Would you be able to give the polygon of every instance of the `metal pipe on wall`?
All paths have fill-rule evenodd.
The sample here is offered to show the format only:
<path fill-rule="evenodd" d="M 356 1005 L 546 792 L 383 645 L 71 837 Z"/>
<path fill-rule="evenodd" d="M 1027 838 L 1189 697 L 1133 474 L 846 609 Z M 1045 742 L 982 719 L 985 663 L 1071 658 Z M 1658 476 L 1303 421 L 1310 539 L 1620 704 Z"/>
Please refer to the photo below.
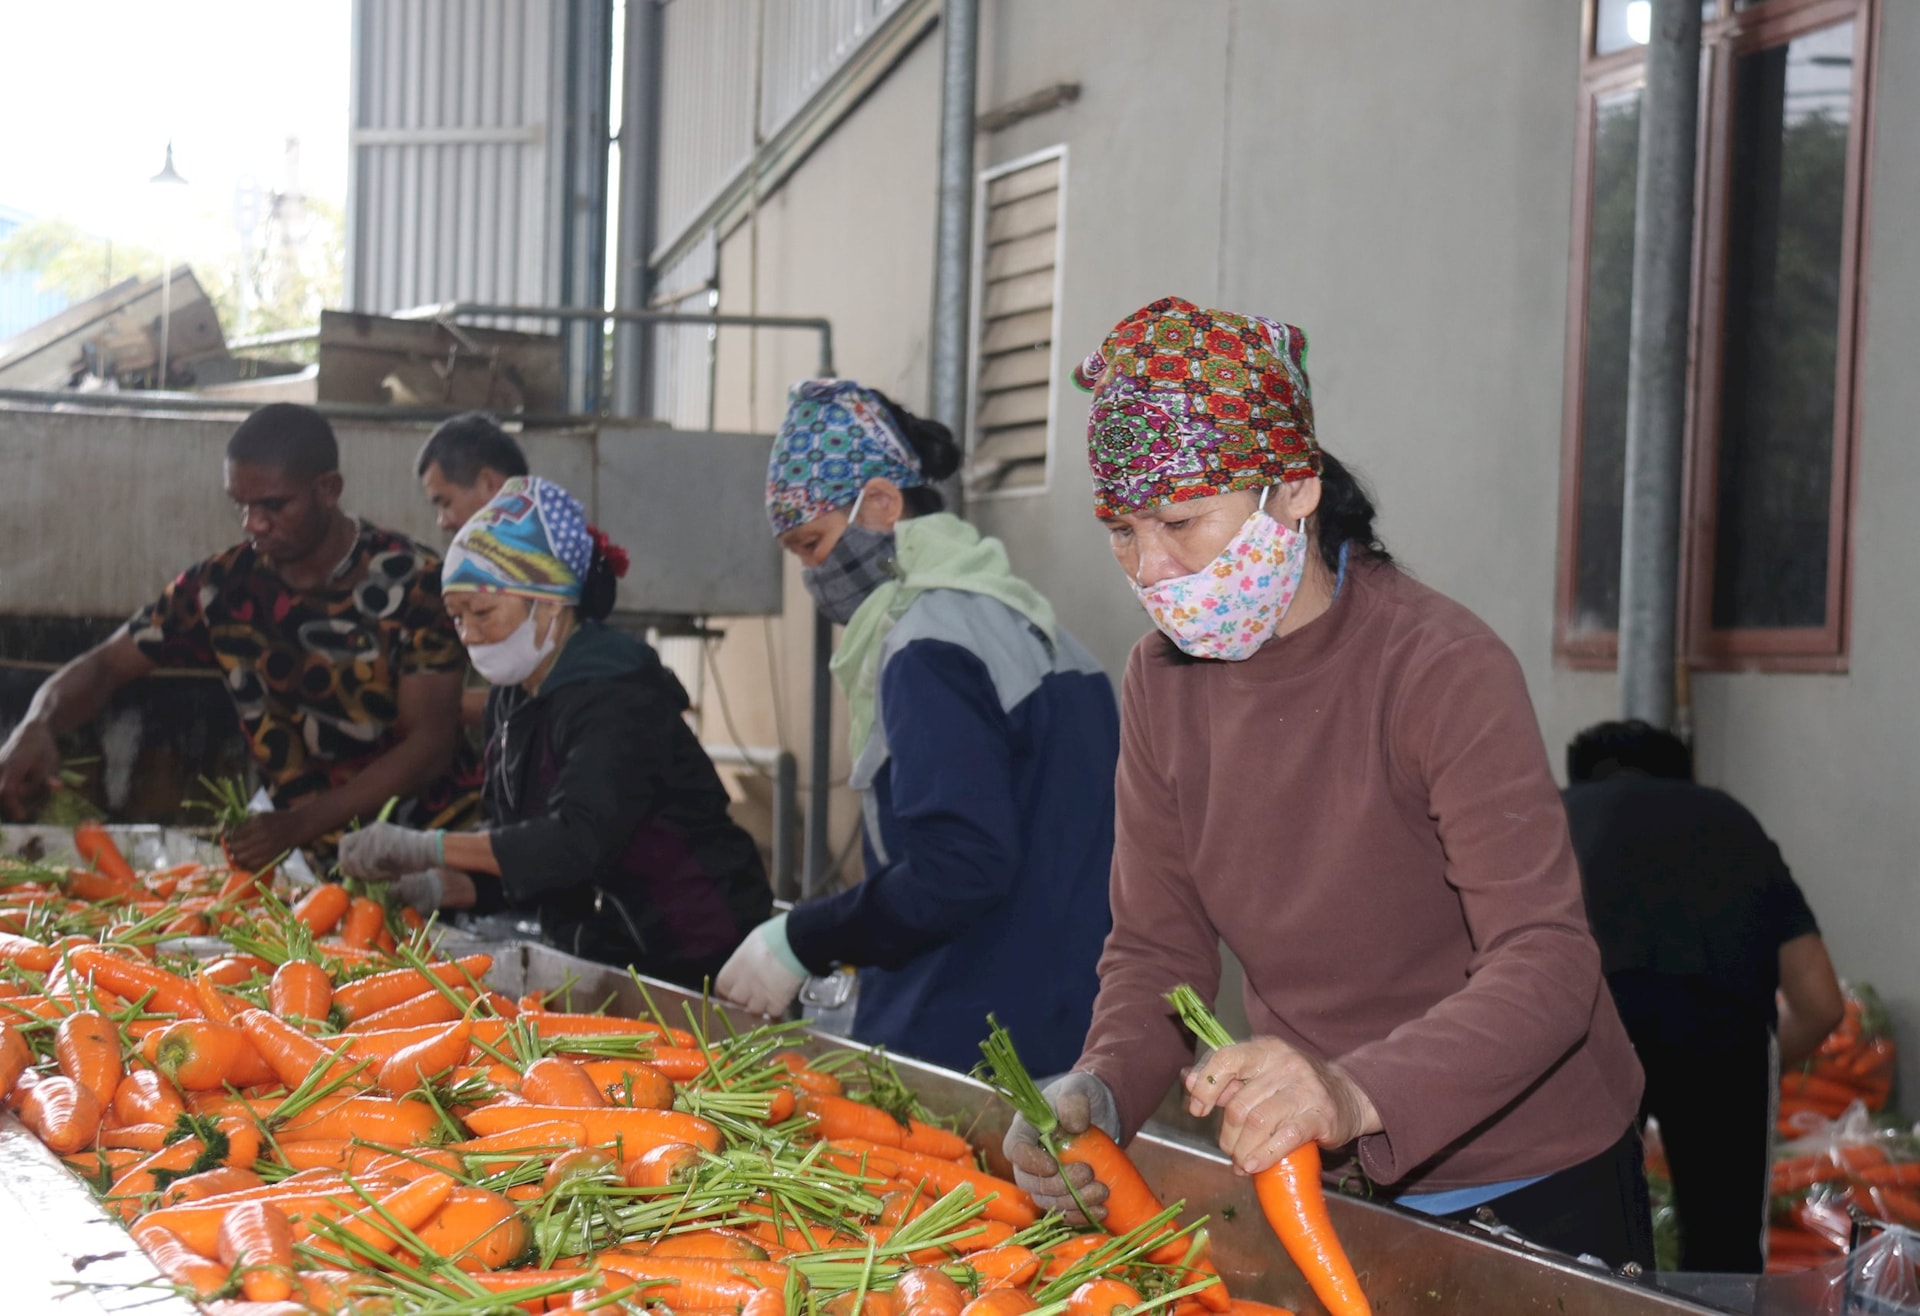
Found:
<path fill-rule="evenodd" d="M 559 90 L 566 112 L 565 149 L 559 302 L 570 307 L 599 308 L 605 305 L 605 255 L 607 223 L 612 0 L 569 0 L 565 17 L 566 47 L 561 57 L 566 81 Z M 568 409 L 585 413 L 599 410 L 605 349 L 603 328 L 583 320 L 571 324 L 564 335 Z"/>
<path fill-rule="evenodd" d="M 977 88 L 979 21 L 979 0 L 945 0 L 942 20 L 944 53 L 940 130 L 933 322 L 931 328 L 930 399 L 932 417 L 947 425 L 964 445 L 968 392 L 969 332 L 973 235 L 975 115 Z M 957 508 L 961 485 L 956 479 L 945 492 Z"/>
<path fill-rule="evenodd" d="M 1685 428 L 1702 10 L 1697 0 L 1653 0 L 1641 106 L 1629 359 L 1618 668 L 1620 713 L 1665 728 L 1674 718 L 1683 451 Z"/>
<path fill-rule="evenodd" d="M 658 203 L 660 99 L 663 16 L 657 0 L 627 0 L 625 12 L 616 259 L 614 303 L 619 310 L 640 310 L 648 307 L 652 280 L 649 259 L 655 240 Z M 617 323 L 613 337 L 612 415 L 624 417 L 646 416 L 652 404 L 651 331 L 638 323 Z"/>

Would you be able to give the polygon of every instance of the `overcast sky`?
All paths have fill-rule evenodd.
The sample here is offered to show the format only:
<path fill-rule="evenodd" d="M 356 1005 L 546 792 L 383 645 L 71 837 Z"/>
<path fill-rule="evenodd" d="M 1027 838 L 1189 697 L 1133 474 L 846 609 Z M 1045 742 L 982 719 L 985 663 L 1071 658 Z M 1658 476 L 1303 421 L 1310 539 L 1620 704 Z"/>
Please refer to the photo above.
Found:
<path fill-rule="evenodd" d="M 284 185 L 285 139 L 300 138 L 300 184 L 309 195 L 344 202 L 348 154 L 350 0 L 0 0 L 0 204 L 46 217 L 66 217 L 103 236 L 157 248 L 166 234 L 150 177 L 160 169 L 171 137 L 177 169 L 191 184 L 179 194 L 182 245 L 199 248 L 233 231 L 235 186 L 249 174 L 269 192 Z"/>

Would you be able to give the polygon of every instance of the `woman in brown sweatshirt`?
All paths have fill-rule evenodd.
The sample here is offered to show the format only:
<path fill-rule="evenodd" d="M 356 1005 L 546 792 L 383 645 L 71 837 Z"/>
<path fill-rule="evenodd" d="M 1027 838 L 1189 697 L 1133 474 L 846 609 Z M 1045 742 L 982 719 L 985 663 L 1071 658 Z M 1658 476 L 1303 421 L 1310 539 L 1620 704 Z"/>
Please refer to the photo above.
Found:
<path fill-rule="evenodd" d="M 1308 1140 L 1353 1159 L 1382 1193 L 1425 1213 L 1463 1218 L 1484 1206 L 1537 1243 L 1614 1262 L 1653 1261 L 1637 1130 L 1642 1074 L 1602 981 L 1563 813 L 1519 666 L 1505 645 L 1470 612 L 1398 571 L 1373 534 L 1371 505 L 1353 477 L 1315 444 L 1300 329 L 1164 298 L 1123 321 L 1076 375 L 1095 395 L 1089 438 L 1097 507 L 1118 560 L 1159 630 L 1137 644 L 1125 672 L 1110 933 L 1090 1034 L 1076 1068 L 1047 1089 L 1064 1124 L 1131 1137 L 1185 1065 L 1192 1112 L 1223 1111 L 1219 1142 L 1241 1172 L 1254 1173 Z M 1164 994 L 1183 981 L 1211 999 L 1219 987 L 1221 939 L 1244 965 L 1251 1039 L 1196 1062 Z M 1006 1144 L 1023 1184 L 1048 1206 L 1073 1209 L 1057 1168 L 1021 1123 Z"/>

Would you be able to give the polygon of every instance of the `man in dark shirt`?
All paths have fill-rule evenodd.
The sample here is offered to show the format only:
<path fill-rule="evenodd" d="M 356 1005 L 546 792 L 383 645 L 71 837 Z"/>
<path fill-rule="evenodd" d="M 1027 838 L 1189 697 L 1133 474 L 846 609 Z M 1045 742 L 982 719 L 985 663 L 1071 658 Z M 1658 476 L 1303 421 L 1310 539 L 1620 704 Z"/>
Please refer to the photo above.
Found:
<path fill-rule="evenodd" d="M 390 797 L 400 801 L 394 817 L 420 827 L 459 827 L 478 811 L 479 770 L 458 734 L 459 685 L 466 658 L 440 600 L 439 558 L 411 540 L 347 515 L 339 506 L 343 488 L 335 436 L 325 418 L 311 408 L 283 403 L 261 407 L 237 428 L 227 445 L 224 483 L 244 528 L 244 541 L 183 571 L 157 599 L 104 642 L 50 676 L 0 752 L 0 803 L 14 810 L 45 789 L 60 764 L 55 737 L 97 716 L 115 690 L 161 667 L 209 669 L 221 673 L 274 809 L 251 818 L 228 838 L 234 862 L 256 870 L 296 847 L 325 862 L 342 827 L 378 815 Z"/>
<path fill-rule="evenodd" d="M 1681 1234 L 1681 1270 L 1757 1273 L 1762 1269 L 1776 1065 L 1801 1063 L 1840 1020 L 1844 1002 L 1812 912 L 1774 845 L 1751 813 L 1728 795 L 1693 782 L 1691 753 L 1677 737 L 1642 722 L 1613 722 L 1590 727 L 1569 745 L 1566 805 L 1592 927 L 1612 994 L 1648 1077 L 1641 1116 L 1658 1119 L 1671 1171 Z"/>

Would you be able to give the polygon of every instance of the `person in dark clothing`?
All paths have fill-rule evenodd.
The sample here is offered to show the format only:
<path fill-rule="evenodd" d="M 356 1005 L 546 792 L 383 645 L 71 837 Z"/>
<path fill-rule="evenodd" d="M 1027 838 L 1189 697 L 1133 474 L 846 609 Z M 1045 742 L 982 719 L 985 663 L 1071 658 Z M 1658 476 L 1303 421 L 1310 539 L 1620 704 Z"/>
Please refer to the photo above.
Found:
<path fill-rule="evenodd" d="M 1599 724 L 1583 732 L 1568 748 L 1567 811 L 1590 919 L 1610 989 L 1647 1076 L 1641 1116 L 1658 1120 L 1672 1176 L 1683 1270 L 1758 1273 L 1763 1267 L 1771 1134 L 1778 1064 L 1799 1064 L 1843 1016 L 1843 999 L 1814 916 L 1774 844 L 1751 813 L 1730 796 L 1693 782 L 1691 754 L 1676 736 L 1638 721 Z"/>
<path fill-rule="evenodd" d="M 351 876 L 399 881 L 401 894 L 418 908 L 472 909 L 483 914 L 509 905 L 538 909 L 544 937 L 562 950 L 698 989 L 719 969 L 748 930 L 771 913 L 771 892 L 757 846 L 728 816 L 726 789 L 684 718 L 688 696 L 648 646 L 605 625 L 626 559 L 587 524 L 578 502 L 556 484 L 536 478 L 514 478 L 455 537 L 444 576 L 449 608 L 475 667 L 494 685 L 486 710 L 485 830 L 473 833 L 423 832 L 379 824 L 351 834 L 341 846 L 341 867 Z"/>
<path fill-rule="evenodd" d="M 807 902 L 757 928 L 715 981 L 718 994 L 765 1014 L 783 1014 L 807 977 L 848 964 L 860 968 L 853 1038 L 962 1072 L 977 1063 L 990 1012 L 1006 1025 L 1026 1062 L 1039 1074 L 1062 1070 L 1078 1052 L 1098 986 L 1095 966 L 1107 929 L 1118 713 L 1110 682 L 1095 660 L 1056 620 L 1049 602 L 1011 571 L 1004 547 L 943 509 L 933 482 L 954 474 L 960 456 L 946 427 L 918 417 L 852 380 L 808 380 L 794 386 L 770 463 L 767 506 L 774 536 L 802 563 L 805 584 L 822 614 L 845 627 L 832 667 L 849 704 L 851 783 L 863 796 L 866 877 L 853 888 Z"/>

